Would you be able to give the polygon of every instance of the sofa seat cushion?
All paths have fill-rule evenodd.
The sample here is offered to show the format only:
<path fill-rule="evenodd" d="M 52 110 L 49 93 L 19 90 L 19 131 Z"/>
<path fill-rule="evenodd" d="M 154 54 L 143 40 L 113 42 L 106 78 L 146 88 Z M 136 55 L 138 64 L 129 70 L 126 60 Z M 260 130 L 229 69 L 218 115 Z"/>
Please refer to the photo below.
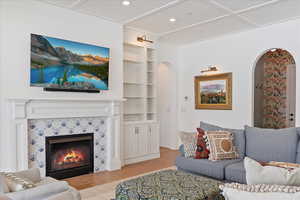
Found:
<path fill-rule="evenodd" d="M 178 156 L 176 159 L 176 166 L 181 170 L 195 174 L 202 175 L 214 178 L 221 180 L 224 180 L 225 176 L 225 167 L 231 164 L 241 161 L 240 159 L 228 160 L 215 161 L 211 161 L 207 159 L 196 159 L 186 158 L 182 156 Z"/>
<path fill-rule="evenodd" d="M 246 173 L 243 160 L 241 161 L 236 163 L 228 165 L 225 169 L 225 178 L 226 180 L 231 182 L 246 183 Z"/>
<path fill-rule="evenodd" d="M 277 129 L 269 129 L 257 128 L 245 126 L 246 139 L 247 143 L 246 148 L 246 155 L 254 160 L 267 162 L 271 161 L 288 162 L 295 163 L 296 159 L 297 146 L 298 142 L 298 136 L 296 128 Z"/>
<path fill-rule="evenodd" d="M 244 158 L 245 154 L 245 148 L 246 143 L 245 138 L 245 134 L 244 129 L 233 129 L 225 128 L 210 124 L 206 123 L 201 121 L 200 124 L 200 128 L 204 130 L 205 131 L 217 131 L 219 130 L 226 131 L 230 132 L 234 134 L 234 145 L 236 146 L 237 150 L 238 153 L 240 158 Z"/>

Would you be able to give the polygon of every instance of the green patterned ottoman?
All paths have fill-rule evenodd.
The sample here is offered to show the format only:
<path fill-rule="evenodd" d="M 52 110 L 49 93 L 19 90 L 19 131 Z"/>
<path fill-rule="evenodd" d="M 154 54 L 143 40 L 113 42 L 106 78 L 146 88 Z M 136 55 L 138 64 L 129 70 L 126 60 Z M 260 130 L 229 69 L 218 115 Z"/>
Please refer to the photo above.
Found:
<path fill-rule="evenodd" d="M 174 170 L 166 170 L 136 178 L 119 184 L 116 188 L 116 200 L 223 200 L 223 198 L 218 187 L 222 182 L 212 179 L 200 176 L 194 175 L 180 171 Z"/>

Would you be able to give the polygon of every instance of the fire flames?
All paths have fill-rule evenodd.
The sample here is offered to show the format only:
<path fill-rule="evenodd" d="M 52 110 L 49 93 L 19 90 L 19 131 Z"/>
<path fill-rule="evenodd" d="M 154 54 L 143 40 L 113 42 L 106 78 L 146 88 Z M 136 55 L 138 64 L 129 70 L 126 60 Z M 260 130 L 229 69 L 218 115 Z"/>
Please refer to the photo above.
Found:
<path fill-rule="evenodd" d="M 84 157 L 83 153 L 82 153 L 79 151 L 73 150 L 69 150 L 69 151 L 63 154 L 58 158 L 56 163 L 59 165 L 63 165 L 75 163 L 79 163 L 83 161 L 84 161 Z"/>

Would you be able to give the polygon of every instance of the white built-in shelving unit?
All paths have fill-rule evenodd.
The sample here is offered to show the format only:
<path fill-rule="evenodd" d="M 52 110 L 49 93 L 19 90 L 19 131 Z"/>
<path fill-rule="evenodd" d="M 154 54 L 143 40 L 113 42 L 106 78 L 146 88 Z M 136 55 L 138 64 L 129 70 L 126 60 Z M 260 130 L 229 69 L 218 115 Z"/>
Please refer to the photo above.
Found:
<path fill-rule="evenodd" d="M 127 43 L 125 43 L 124 46 L 124 97 L 126 101 L 124 104 L 124 119 L 125 123 L 146 122 L 152 122 L 157 120 L 156 95 L 156 77 L 155 70 L 156 60 L 155 49 Z"/>
<path fill-rule="evenodd" d="M 160 157 L 159 146 L 159 128 L 157 120 L 157 115 L 156 74 L 156 52 L 155 48 L 128 43 L 124 43 L 124 98 L 126 99 L 123 105 L 124 143 L 124 164 L 129 164 Z"/>

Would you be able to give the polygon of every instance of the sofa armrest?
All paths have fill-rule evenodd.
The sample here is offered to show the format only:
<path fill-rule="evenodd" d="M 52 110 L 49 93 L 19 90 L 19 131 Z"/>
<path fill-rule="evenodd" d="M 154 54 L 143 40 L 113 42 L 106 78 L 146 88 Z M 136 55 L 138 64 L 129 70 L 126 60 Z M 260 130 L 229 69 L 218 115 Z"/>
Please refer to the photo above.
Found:
<path fill-rule="evenodd" d="M 182 143 L 179 147 L 179 151 L 181 156 L 184 156 L 185 155 L 184 146 Z"/>
<path fill-rule="evenodd" d="M 48 198 L 52 196 L 63 192 L 68 190 L 69 188 L 69 186 L 67 182 L 63 181 L 58 181 L 58 182 L 46 184 L 45 185 L 37 186 L 37 187 L 18 192 L 8 193 L 6 195 L 13 200 L 43 200 Z"/>

